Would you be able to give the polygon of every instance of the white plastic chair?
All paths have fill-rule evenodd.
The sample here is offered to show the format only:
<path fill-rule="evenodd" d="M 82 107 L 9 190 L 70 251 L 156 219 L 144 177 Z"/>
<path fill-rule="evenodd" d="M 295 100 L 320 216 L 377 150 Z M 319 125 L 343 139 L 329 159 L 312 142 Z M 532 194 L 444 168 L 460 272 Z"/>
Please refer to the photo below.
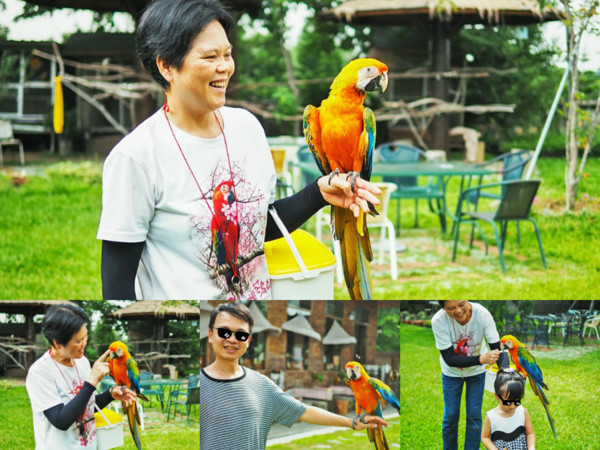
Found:
<path fill-rule="evenodd" d="M 387 248 L 390 254 L 390 273 L 392 280 L 397 280 L 398 275 L 396 245 L 395 238 L 395 228 L 393 222 L 387 217 L 388 208 L 392 192 L 396 191 L 397 187 L 394 183 L 378 182 L 375 185 L 381 189 L 382 193 L 381 202 L 378 208 L 379 216 L 368 216 L 367 223 L 368 228 L 380 228 L 381 232 L 378 246 L 379 250 L 378 257 L 378 264 L 384 264 L 384 254 L 386 247 L 386 236 L 387 238 Z M 330 209 L 327 207 L 320 210 L 316 216 L 316 237 L 323 243 L 323 236 L 322 231 L 323 227 L 327 227 L 331 231 L 330 226 L 329 213 Z M 343 282 L 343 268 L 341 262 L 341 253 L 339 241 L 333 239 L 332 243 L 334 254 L 336 258 L 336 278 L 339 283 Z"/>
<path fill-rule="evenodd" d="M 3 146 L 18 146 L 19 150 L 21 165 L 25 165 L 25 161 L 23 145 L 21 140 L 14 138 L 12 126 L 10 121 L 6 120 L 0 120 L 0 166 L 3 166 Z"/>
<path fill-rule="evenodd" d="M 386 234 L 387 236 L 387 248 L 390 255 L 390 272 L 392 280 L 397 280 L 398 273 L 396 252 L 395 229 L 393 222 L 387 216 L 390 199 L 392 194 L 397 188 L 396 184 L 385 182 L 376 182 L 375 185 L 382 191 L 381 202 L 378 208 L 379 216 L 368 216 L 367 223 L 368 228 L 380 228 L 379 251 L 378 260 L 379 264 L 384 264 L 384 251 L 386 248 Z"/>
<path fill-rule="evenodd" d="M 589 336 L 593 335 L 592 334 L 592 330 L 596 331 L 597 339 L 600 340 L 600 335 L 598 329 L 600 325 L 600 315 L 596 315 L 591 317 L 590 317 L 586 320 L 584 324 L 583 335 L 585 337 L 586 330 L 589 328 L 590 329 Z"/>

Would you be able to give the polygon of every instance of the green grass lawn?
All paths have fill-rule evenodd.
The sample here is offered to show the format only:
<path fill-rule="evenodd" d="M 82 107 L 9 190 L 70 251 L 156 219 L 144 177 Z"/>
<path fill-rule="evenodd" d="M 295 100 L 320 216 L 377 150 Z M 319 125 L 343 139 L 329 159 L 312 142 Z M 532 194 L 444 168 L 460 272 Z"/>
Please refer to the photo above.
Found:
<path fill-rule="evenodd" d="M 0 385 L 0 426 L 0 448 L 9 449 L 33 449 L 35 445 L 31 407 L 25 386 L 17 386 L 6 389 L 5 385 Z M 145 430 L 141 431 L 141 438 L 144 449 L 171 449 L 186 450 L 199 448 L 199 415 L 197 411 L 193 416 L 193 420 L 189 426 L 186 420 L 179 417 L 166 423 L 166 413 L 160 413 L 160 407 L 156 408 L 156 401 L 151 408 L 145 408 Z M 136 450 L 125 419 L 124 424 L 124 446 L 119 448 L 129 450 Z"/>
<path fill-rule="evenodd" d="M 374 448 L 374 445 L 370 443 L 366 431 L 359 432 L 351 430 L 338 431 L 339 432 L 300 439 L 284 444 L 268 446 L 268 450 L 293 450 L 316 449 L 330 448 L 334 449 L 343 448 L 361 449 L 370 450 Z M 391 448 L 399 448 L 400 436 L 400 417 L 386 420 L 390 426 L 384 429 L 387 441 Z"/>
<path fill-rule="evenodd" d="M 537 449 L 598 449 L 597 438 L 592 430 L 597 430 L 599 417 L 598 399 L 600 395 L 600 348 L 594 339 L 583 348 L 592 347 L 593 351 L 575 357 L 581 348 L 573 339 L 564 347 L 551 345 L 552 351 L 540 351 L 536 348 L 533 353 L 544 374 L 544 380 L 550 389 L 547 393 L 558 437 L 554 440 L 545 412 L 539 400 L 527 386 L 523 404 L 530 413 L 537 440 Z M 401 435 L 401 448 L 442 448 L 441 427 L 444 407 L 439 356 L 431 329 L 402 324 L 401 329 L 401 398 L 402 412 Z M 497 405 L 493 395 L 486 391 L 484 397 L 482 416 Z M 459 446 L 464 442 L 465 428 L 464 401 L 463 397 L 459 430 Z"/>
<path fill-rule="evenodd" d="M 425 202 L 421 202 L 419 210 L 419 228 L 413 228 L 414 202 L 407 200 L 402 203 L 402 221 L 401 242 L 409 248 L 398 255 L 399 280 L 393 283 L 389 276 L 389 265 L 372 264 L 372 273 L 376 299 L 472 298 L 476 291 L 478 299 L 587 299 L 600 297 L 600 253 L 593 249 L 600 248 L 600 176 L 600 158 L 590 158 L 579 187 L 578 213 L 563 215 L 564 195 L 564 163 L 562 159 L 540 159 L 534 176 L 543 179 L 533 213 L 540 226 L 549 268 L 544 270 L 530 223 L 522 224 L 521 246 L 516 244 L 514 224 L 509 229 L 505 254 L 507 274 L 502 274 L 495 246 L 486 257 L 479 239 L 473 251 L 468 248 L 468 228 L 462 227 L 457 262 L 451 263 L 453 236 L 441 235 L 437 216 L 430 213 Z M 0 218 L 0 299 L 101 299 L 100 261 L 101 245 L 95 238 L 101 210 L 101 162 L 66 163 L 40 169 L 27 169 L 37 173 L 28 175 L 28 182 L 18 188 L 13 186 L 9 175 L 0 172 L 0 200 L 2 207 Z M 448 184 L 448 206 L 454 209 L 459 189 L 459 179 L 455 177 Z M 349 298 L 344 285 L 336 283 L 335 298 Z M 395 220 L 396 203 L 392 202 L 389 217 Z M 306 226 L 314 231 L 314 218 Z M 490 239 L 490 229 L 483 228 Z"/>

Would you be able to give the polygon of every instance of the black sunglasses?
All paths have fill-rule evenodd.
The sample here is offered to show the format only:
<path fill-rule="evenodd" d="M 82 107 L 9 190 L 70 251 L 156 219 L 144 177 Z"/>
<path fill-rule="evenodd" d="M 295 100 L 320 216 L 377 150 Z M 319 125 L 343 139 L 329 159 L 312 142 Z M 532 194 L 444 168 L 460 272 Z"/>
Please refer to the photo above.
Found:
<path fill-rule="evenodd" d="M 248 339 L 250 335 L 251 334 L 243 331 L 239 331 L 233 332 L 230 330 L 226 328 L 215 328 L 217 331 L 218 336 L 223 339 L 228 339 L 234 334 L 236 339 L 241 342 L 246 342 Z"/>
<path fill-rule="evenodd" d="M 505 400 L 500 397 L 501 400 L 503 405 L 505 406 L 509 406 L 514 403 L 515 406 L 517 406 L 521 405 L 521 398 L 513 400 Z"/>

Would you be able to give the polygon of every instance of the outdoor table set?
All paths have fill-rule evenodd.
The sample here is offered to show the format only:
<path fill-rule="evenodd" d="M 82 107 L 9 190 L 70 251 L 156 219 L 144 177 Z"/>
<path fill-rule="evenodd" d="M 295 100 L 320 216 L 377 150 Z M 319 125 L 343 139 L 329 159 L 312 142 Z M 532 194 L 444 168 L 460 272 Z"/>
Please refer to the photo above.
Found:
<path fill-rule="evenodd" d="M 436 176 L 441 178 L 441 184 L 445 198 L 447 184 L 452 176 L 461 176 L 461 192 L 465 185 L 465 178 L 468 177 L 490 175 L 495 173 L 495 171 L 485 167 L 480 167 L 476 165 L 462 162 L 440 162 L 426 161 L 424 162 L 407 163 L 393 162 L 374 162 L 371 176 L 394 177 L 405 177 Z M 318 177 L 322 175 L 314 161 L 298 162 L 291 164 L 303 173 L 313 177 Z M 445 214 L 454 220 L 456 220 L 457 211 L 452 212 L 446 205 Z"/>
<path fill-rule="evenodd" d="M 563 345 L 566 344 L 571 336 L 576 336 L 579 340 L 581 345 L 585 344 L 584 337 L 586 329 L 590 329 L 589 335 L 594 330 L 599 340 L 598 328 L 600 327 L 600 313 L 594 312 L 569 310 L 568 312 L 557 315 L 553 314 L 539 315 L 530 314 L 525 317 L 519 322 L 515 322 L 514 315 L 509 315 L 505 316 L 506 326 L 506 332 L 515 334 L 525 338 L 532 334 L 533 338 L 532 349 L 537 345 L 543 345 L 550 348 L 549 335 L 556 336 L 556 331 L 559 329 L 563 337 Z"/>

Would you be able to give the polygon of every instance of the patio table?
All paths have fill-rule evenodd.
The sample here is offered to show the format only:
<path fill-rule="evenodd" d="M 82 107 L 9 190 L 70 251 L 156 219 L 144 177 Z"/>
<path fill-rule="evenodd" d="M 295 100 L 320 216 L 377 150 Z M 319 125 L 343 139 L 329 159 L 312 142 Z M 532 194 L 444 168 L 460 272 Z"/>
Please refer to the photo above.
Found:
<path fill-rule="evenodd" d="M 185 380 L 178 380 L 164 379 L 150 379 L 140 380 L 140 387 L 150 389 L 154 386 L 166 387 L 167 386 L 181 386 L 185 384 Z M 100 385 L 100 389 L 102 392 L 107 389 L 111 386 L 115 384 L 114 380 L 107 376 L 101 381 Z"/>
<path fill-rule="evenodd" d="M 374 162 L 371 176 L 393 177 L 422 176 L 437 176 L 442 178 L 442 185 L 445 197 L 447 183 L 452 176 L 461 176 L 460 194 L 464 187 L 465 177 L 488 175 L 496 173 L 496 171 L 486 168 L 463 162 L 442 162 L 424 161 L 426 162 L 410 163 L 382 162 Z M 296 162 L 291 164 L 302 172 L 315 177 L 322 176 L 314 160 L 309 162 Z M 455 221 L 458 211 L 452 213 L 446 206 L 446 213 Z"/>

